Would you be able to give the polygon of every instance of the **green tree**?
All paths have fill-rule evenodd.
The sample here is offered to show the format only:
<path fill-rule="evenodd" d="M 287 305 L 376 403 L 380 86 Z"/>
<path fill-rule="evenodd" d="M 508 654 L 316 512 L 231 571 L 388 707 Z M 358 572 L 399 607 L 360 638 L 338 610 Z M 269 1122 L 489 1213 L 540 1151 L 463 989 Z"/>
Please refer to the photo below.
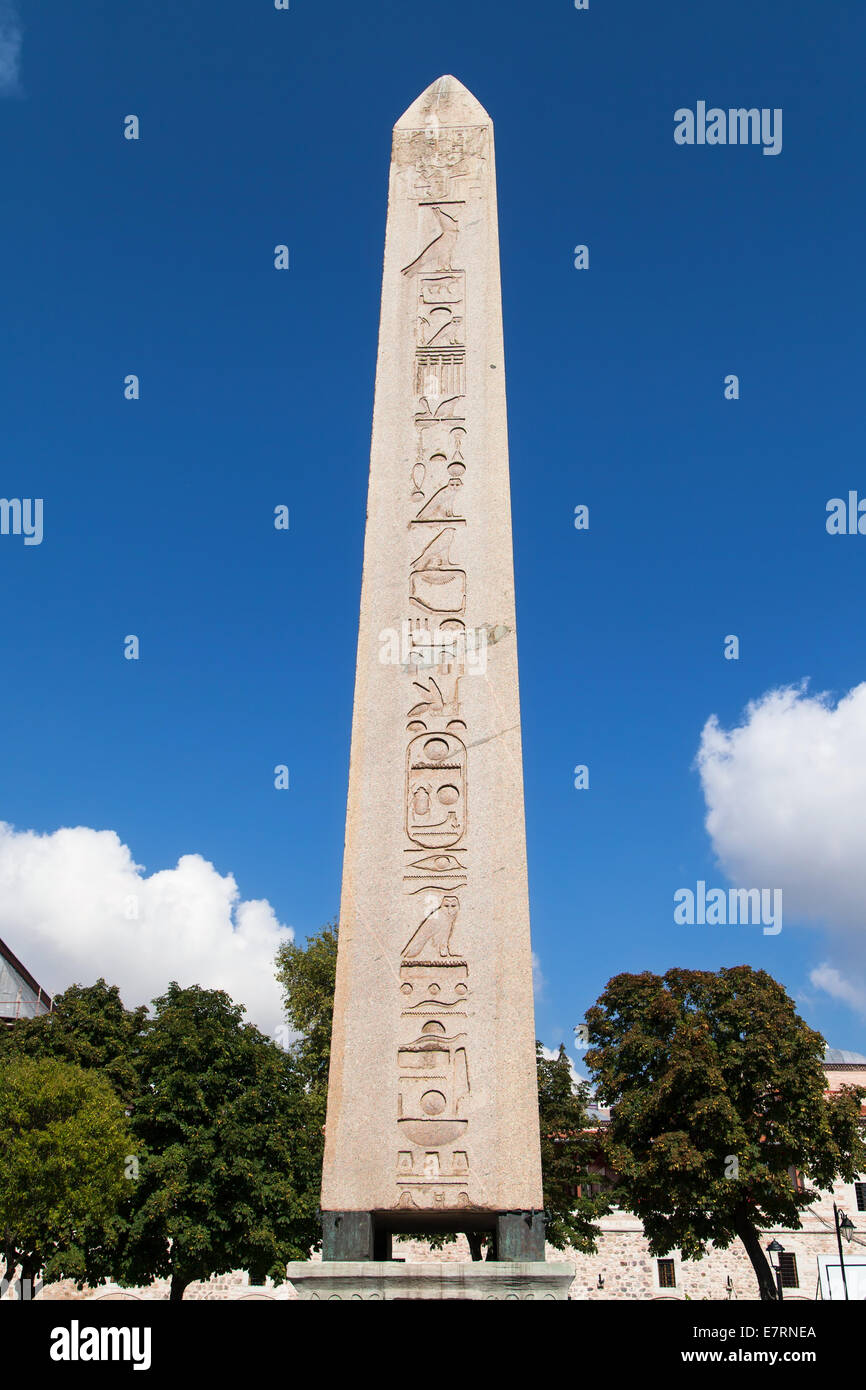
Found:
<path fill-rule="evenodd" d="M 138 1067 L 140 1089 L 132 1110 L 132 1129 L 143 1149 L 139 1173 L 128 1206 L 119 1270 L 120 1281 L 132 1285 L 160 1276 L 171 1278 L 170 1300 L 180 1300 L 189 1282 L 243 1267 L 254 1282 L 284 1280 L 287 1260 L 307 1257 L 318 1236 L 317 1214 L 319 1162 L 307 1139 L 308 1108 L 302 1081 L 291 1058 L 243 1018 L 243 1011 L 224 992 L 193 987 L 182 989 L 173 981 L 166 994 L 154 1001 L 155 1013 L 141 1034 Z"/>
<path fill-rule="evenodd" d="M 824 1038 L 804 1023 L 782 986 L 764 971 L 742 965 L 713 972 L 674 969 L 664 974 L 621 974 L 612 979 L 586 1018 L 591 1046 L 585 1064 L 597 1080 L 599 1100 L 614 1107 L 606 1145 L 609 1163 L 618 1175 L 617 1202 L 640 1217 L 653 1254 L 661 1256 L 678 1247 L 686 1258 L 699 1259 L 710 1241 L 723 1249 L 739 1236 L 754 1267 L 762 1300 L 777 1298 L 776 1284 L 760 1242 L 760 1231 L 777 1224 L 799 1229 L 801 1212 L 838 1179 L 851 1181 L 866 1164 L 866 1153 L 857 1127 L 863 1089 L 850 1087 L 825 1097 Z M 797 1188 L 795 1172 L 817 1186 Z"/>
<path fill-rule="evenodd" d="M 546 1239 L 558 1250 L 570 1246 L 587 1254 L 595 1251 L 598 1232 L 595 1220 L 610 1208 L 604 1176 L 592 1167 L 601 1150 L 597 1126 L 587 1115 L 586 1107 L 589 1097 L 589 1085 L 582 1081 L 575 1082 L 571 1064 L 564 1045 L 560 1044 L 558 1055 L 552 1059 L 546 1057 L 541 1043 L 536 1043 L 544 1209 L 547 1218 Z"/>
<path fill-rule="evenodd" d="M 323 927 L 302 946 L 290 941 L 279 948 L 276 957 L 276 976 L 283 992 L 283 1002 L 289 1029 L 296 1036 L 288 1049 L 304 1088 L 306 1113 L 305 1121 L 308 1143 L 307 1156 L 315 1171 L 314 1187 L 320 1192 L 323 1155 L 337 954 L 337 926 L 335 922 Z M 321 1230 L 319 1226 L 316 1244 L 321 1243 Z"/>
<path fill-rule="evenodd" d="M 40 1269 L 46 1280 L 70 1276 L 78 1281 L 105 1277 L 112 1257 L 115 1218 L 125 1187 L 126 1162 L 135 1149 L 122 1104 L 108 1082 L 92 1071 L 55 1059 L 22 1057 L 0 1061 L 0 1233 L 6 1278 L 10 1280 L 20 1265 L 19 1296 L 24 1297 Z"/>
<path fill-rule="evenodd" d="M 53 1058 L 98 1072 L 108 1080 L 125 1104 L 130 1104 L 138 1088 L 135 1060 L 139 1038 L 147 1016 L 146 1007 L 130 1011 L 123 1006 L 117 986 L 108 986 L 102 977 L 95 984 L 85 987 L 73 985 L 56 997 L 51 1014 L 17 1022 L 14 1028 L 0 1032 L 0 1062 L 16 1057 Z"/>
<path fill-rule="evenodd" d="M 307 1087 L 325 1097 L 327 1092 L 337 957 L 337 923 L 332 922 L 321 929 L 302 946 L 289 942 L 280 947 L 276 956 L 276 977 L 282 988 L 284 1008 L 290 1029 L 298 1036 L 290 1048 Z"/>

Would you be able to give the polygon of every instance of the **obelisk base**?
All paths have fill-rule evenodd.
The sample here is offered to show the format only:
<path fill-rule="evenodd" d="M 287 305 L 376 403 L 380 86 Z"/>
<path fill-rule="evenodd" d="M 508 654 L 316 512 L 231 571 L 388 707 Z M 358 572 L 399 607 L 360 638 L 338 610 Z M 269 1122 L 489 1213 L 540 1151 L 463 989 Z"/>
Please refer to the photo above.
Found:
<path fill-rule="evenodd" d="M 545 1262 L 545 1219 L 543 1211 L 515 1211 L 470 1215 L 463 1210 L 450 1213 L 437 1209 L 413 1216 L 357 1211 L 322 1211 L 323 1237 L 322 1257 L 324 1262 L 390 1261 L 392 1257 L 392 1236 L 399 1233 L 474 1232 L 486 1234 L 490 1241 L 492 1262 Z"/>
<path fill-rule="evenodd" d="M 499 1300 L 522 1300 L 565 1301 L 575 1273 L 571 1265 L 563 1263 L 500 1261 L 406 1263 L 398 1261 L 338 1261 L 316 1262 L 295 1262 L 288 1266 L 287 1276 L 301 1300 L 314 1301 Z"/>

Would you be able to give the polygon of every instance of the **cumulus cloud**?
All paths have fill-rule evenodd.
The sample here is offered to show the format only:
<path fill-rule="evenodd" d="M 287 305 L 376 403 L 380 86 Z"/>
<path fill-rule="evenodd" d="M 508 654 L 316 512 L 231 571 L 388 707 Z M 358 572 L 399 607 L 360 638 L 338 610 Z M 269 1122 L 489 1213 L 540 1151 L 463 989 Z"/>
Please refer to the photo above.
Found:
<path fill-rule="evenodd" d="M 22 30 L 16 7 L 11 0 L 0 0 L 0 95 L 14 94 L 19 88 L 20 62 L 22 39 Z"/>
<path fill-rule="evenodd" d="M 294 938 L 292 930 L 280 924 L 266 900 L 242 900 L 234 876 L 222 873 L 198 854 L 183 855 L 175 867 L 147 875 L 115 832 L 79 826 L 41 835 L 0 822 L 0 935 L 45 988 L 54 993 L 72 982 L 88 984 L 100 976 L 119 986 L 127 1007 L 150 1002 L 171 981 L 222 989 L 246 1007 L 249 1018 L 270 1035 L 282 1022 L 279 989 L 274 977 L 273 957 L 279 945 Z"/>
<path fill-rule="evenodd" d="M 840 971 L 825 961 L 810 973 L 810 981 L 814 986 L 866 1016 L 866 982 L 842 975 Z"/>
<path fill-rule="evenodd" d="M 707 809 L 706 826 L 719 862 L 733 883 L 745 887 L 782 888 L 785 920 L 822 925 L 831 935 L 836 962 L 823 964 L 811 976 L 814 985 L 859 1009 L 866 1006 L 864 951 L 866 944 L 866 683 L 858 685 L 836 702 L 827 694 L 809 695 L 805 684 L 771 691 L 748 705 L 741 725 L 725 731 L 713 715 L 703 729 L 697 760 Z"/>

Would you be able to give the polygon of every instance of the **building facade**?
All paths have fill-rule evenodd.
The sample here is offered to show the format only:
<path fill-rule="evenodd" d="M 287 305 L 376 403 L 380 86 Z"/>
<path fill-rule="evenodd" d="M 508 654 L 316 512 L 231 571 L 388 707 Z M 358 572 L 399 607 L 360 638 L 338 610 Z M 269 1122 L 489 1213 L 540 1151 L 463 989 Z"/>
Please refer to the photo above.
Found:
<path fill-rule="evenodd" d="M 11 1026 L 20 1018 L 33 1018 L 51 1011 L 52 999 L 1 939 L 0 941 L 0 1025 Z"/>

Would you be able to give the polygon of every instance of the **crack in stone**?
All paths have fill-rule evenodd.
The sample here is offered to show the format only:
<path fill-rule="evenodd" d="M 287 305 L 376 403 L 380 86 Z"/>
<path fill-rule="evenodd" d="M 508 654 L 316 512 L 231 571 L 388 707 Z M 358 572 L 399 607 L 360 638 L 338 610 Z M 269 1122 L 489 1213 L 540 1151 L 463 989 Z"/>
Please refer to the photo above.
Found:
<path fill-rule="evenodd" d="M 520 728 L 519 722 L 505 729 L 501 730 L 482 739 L 476 740 L 467 744 L 467 748 L 472 748 L 480 746 L 496 738 L 501 737 L 506 734 Z"/>

